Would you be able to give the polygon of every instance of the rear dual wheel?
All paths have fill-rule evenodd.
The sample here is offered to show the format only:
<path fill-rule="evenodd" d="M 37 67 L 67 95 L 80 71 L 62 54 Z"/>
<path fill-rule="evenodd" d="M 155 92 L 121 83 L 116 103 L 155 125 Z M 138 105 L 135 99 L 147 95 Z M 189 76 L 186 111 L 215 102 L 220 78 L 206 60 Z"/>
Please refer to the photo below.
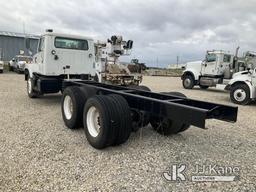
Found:
<path fill-rule="evenodd" d="M 84 104 L 88 98 L 88 96 L 84 93 L 82 91 L 78 86 L 72 86 L 68 87 L 63 91 L 61 103 L 61 107 L 62 115 L 64 122 L 67 127 L 71 129 L 75 129 L 81 127 L 82 127 L 83 123 L 82 119 L 83 117 L 83 110 Z"/>
<path fill-rule="evenodd" d="M 125 99 L 121 96 L 117 95 L 103 96 L 98 96 L 91 97 L 86 103 L 84 109 L 83 116 L 83 120 L 86 136 L 89 143 L 95 148 L 100 149 L 113 145 L 118 145 L 126 142 L 130 135 L 131 131 L 131 119 L 130 110 L 128 104 Z"/>
<path fill-rule="evenodd" d="M 73 129 L 80 127 L 84 127 L 87 139 L 91 146 L 95 148 L 100 149 L 113 145 L 118 145 L 126 142 L 130 135 L 131 131 L 131 114 L 129 106 L 126 100 L 122 96 L 118 95 L 97 95 L 93 96 L 89 94 L 85 89 L 74 86 L 65 89 L 62 96 L 62 116 L 65 123 L 68 128 Z"/>

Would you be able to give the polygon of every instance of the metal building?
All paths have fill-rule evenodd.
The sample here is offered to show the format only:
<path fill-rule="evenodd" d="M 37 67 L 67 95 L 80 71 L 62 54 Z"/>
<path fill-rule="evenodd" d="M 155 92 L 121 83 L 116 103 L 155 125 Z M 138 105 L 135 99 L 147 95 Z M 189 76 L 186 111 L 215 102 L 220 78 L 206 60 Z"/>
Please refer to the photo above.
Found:
<path fill-rule="evenodd" d="M 16 33 L 12 32 L 0 31 L 0 59 L 1 57 L 3 61 L 9 61 L 15 56 L 21 54 L 28 55 L 32 54 L 32 55 L 36 53 L 39 36 L 28 34 Z M 26 47 L 25 39 L 30 39 L 29 44 L 30 42 L 30 49 L 29 51 Z"/>

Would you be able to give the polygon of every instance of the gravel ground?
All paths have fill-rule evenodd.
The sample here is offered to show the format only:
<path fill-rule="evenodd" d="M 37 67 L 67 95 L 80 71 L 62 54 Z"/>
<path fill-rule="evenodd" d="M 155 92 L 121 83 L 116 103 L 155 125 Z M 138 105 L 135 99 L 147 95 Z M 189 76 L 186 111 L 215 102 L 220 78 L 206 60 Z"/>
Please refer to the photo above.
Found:
<path fill-rule="evenodd" d="M 83 130 L 70 130 L 66 128 L 62 120 L 60 106 L 61 94 L 48 95 L 38 99 L 29 99 L 26 94 L 26 84 L 23 76 L 10 73 L 0 75 L 0 163 L 0 191 L 233 191 L 256 191 L 256 165 L 255 161 L 256 143 L 256 103 L 249 106 L 239 106 L 238 122 L 234 124 L 213 120 L 207 122 L 208 131 L 193 127 L 184 133 L 168 137 L 162 136 L 153 131 L 150 126 L 132 134 L 127 143 L 117 147 L 111 147 L 101 151 L 93 149 L 87 142 Z M 190 168 L 198 164 L 203 165 L 240 166 L 240 180 L 233 182 L 168 182 L 162 176 L 163 171 L 167 170 L 175 163 L 184 163 Z M 189 90 L 182 89 L 180 78 L 162 77 L 144 77 L 144 84 L 148 86 L 154 91 L 181 91 L 191 98 L 222 103 L 231 105 L 228 94 L 212 89 L 206 91 L 197 89 Z M 191 176 L 191 171 L 186 174 Z"/>

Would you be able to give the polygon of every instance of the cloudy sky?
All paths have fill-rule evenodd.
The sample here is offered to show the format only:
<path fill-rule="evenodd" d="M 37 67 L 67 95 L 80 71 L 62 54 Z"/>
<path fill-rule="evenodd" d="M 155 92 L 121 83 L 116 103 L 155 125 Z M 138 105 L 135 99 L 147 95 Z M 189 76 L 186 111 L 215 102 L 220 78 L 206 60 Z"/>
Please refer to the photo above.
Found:
<path fill-rule="evenodd" d="M 134 47 L 131 58 L 137 58 L 151 66 L 157 66 L 157 59 L 159 66 L 165 67 L 170 63 L 176 63 L 176 56 L 180 57 L 181 62 L 185 62 L 195 60 L 199 60 L 203 58 L 206 50 L 218 49 L 227 50 L 234 52 L 238 44 L 241 48 L 240 52 L 248 50 L 256 50 L 256 0 L 186 0 L 73 0 L 71 1 L 63 0 L 0 0 L 1 5 L 0 12 L 0 30 L 6 31 L 23 32 L 23 22 L 27 33 L 40 34 L 47 28 L 51 28 L 57 32 L 61 32 L 91 36 L 97 39 L 105 39 L 114 34 L 119 34 L 123 35 L 125 39 L 130 39 L 134 40 Z"/>

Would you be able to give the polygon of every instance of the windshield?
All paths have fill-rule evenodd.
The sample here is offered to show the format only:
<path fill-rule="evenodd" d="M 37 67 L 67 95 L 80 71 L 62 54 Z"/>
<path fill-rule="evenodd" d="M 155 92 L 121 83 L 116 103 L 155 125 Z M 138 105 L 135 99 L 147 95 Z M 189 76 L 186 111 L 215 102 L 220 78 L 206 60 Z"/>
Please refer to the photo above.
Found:
<path fill-rule="evenodd" d="M 206 62 L 212 62 L 216 61 L 216 57 L 217 59 L 216 54 L 210 53 L 212 54 L 207 54 L 206 57 Z"/>

